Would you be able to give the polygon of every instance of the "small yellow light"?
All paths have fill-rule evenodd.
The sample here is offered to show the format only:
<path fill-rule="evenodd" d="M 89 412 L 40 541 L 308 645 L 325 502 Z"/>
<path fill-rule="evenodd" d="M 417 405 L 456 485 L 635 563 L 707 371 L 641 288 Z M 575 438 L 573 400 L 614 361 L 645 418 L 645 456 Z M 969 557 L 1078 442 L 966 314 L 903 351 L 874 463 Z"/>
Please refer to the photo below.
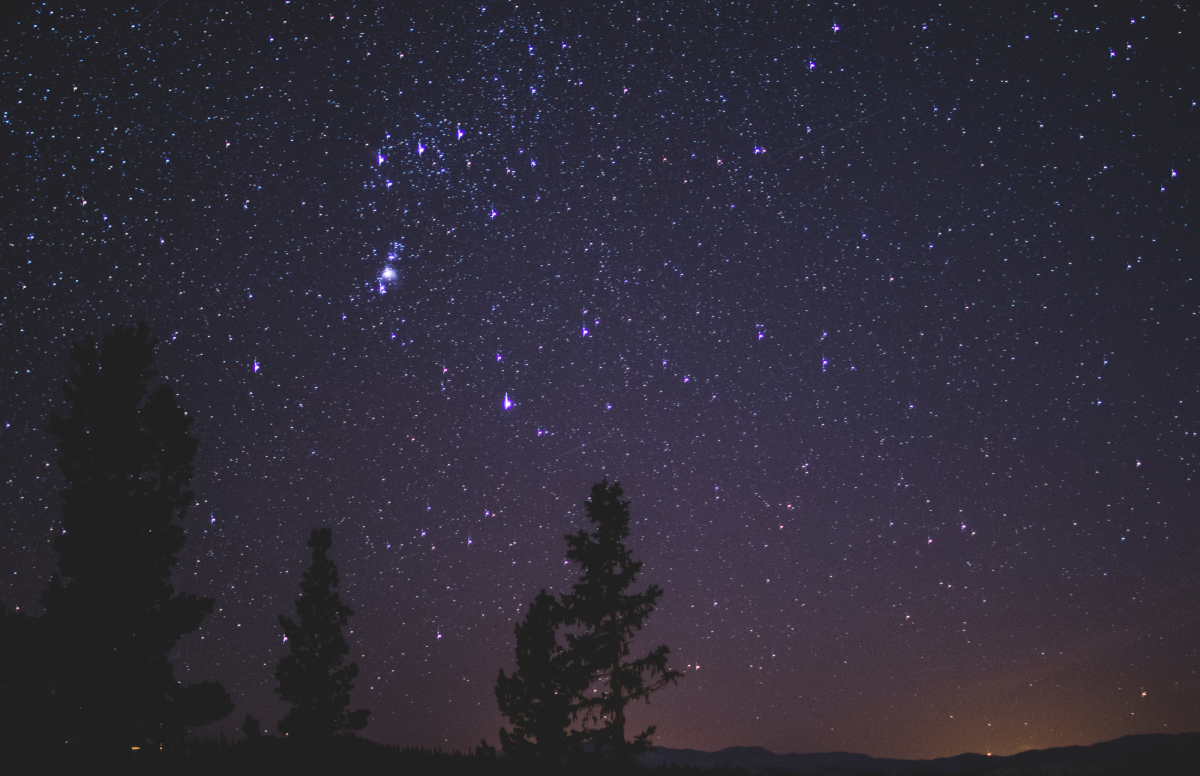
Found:
<path fill-rule="evenodd" d="M 131 750 L 140 750 L 140 747 L 138 746 L 133 746 L 132 745 Z"/>

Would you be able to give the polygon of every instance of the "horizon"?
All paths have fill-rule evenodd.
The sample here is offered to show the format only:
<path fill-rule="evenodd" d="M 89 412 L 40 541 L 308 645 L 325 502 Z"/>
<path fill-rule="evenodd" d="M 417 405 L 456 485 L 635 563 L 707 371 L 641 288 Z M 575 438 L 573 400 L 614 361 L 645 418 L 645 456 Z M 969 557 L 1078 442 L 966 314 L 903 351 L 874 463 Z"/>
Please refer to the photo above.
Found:
<path fill-rule="evenodd" d="M 1127 738 L 1164 735 L 1169 736 L 1177 736 L 1196 735 L 1199 731 L 1189 731 L 1181 733 L 1166 733 L 1130 734 L 1114 739 L 1087 744 L 1074 744 L 1061 747 L 1050 747 L 1046 749 L 1027 749 L 1009 754 L 999 754 L 988 752 L 962 752 L 952 755 L 918 759 L 877 757 L 856 752 L 842 750 L 818 752 L 777 752 L 761 746 L 753 746 L 735 745 L 712 751 L 693 749 L 675 749 L 671 751 L 691 751 L 703 754 L 718 754 L 730 750 L 760 750 L 777 757 L 837 755 L 841 754 L 870 757 L 874 759 L 904 759 L 911 762 L 921 762 L 942 759 L 951 759 L 966 756 L 994 757 L 1003 758 L 1031 752 L 1040 752 L 1048 749 L 1071 748 L 1077 747 L 1086 748 L 1102 744 L 1111 743 Z M 656 745 L 656 749 L 666 749 Z"/>
<path fill-rule="evenodd" d="M 707 750 L 692 748 L 673 748 L 654 744 L 648 754 L 658 750 L 678 752 L 692 752 L 702 755 L 716 755 L 733 750 L 744 750 L 748 752 L 764 752 L 775 757 L 819 757 L 833 755 L 847 755 L 879 760 L 903 760 L 909 762 L 925 762 L 966 757 L 991 757 L 1004 758 L 1032 752 L 1041 752 L 1063 749 L 1089 748 L 1100 745 L 1115 743 L 1126 739 L 1155 738 L 1161 736 L 1172 737 L 1200 735 L 1200 731 L 1187 731 L 1179 733 L 1143 733 L 1127 734 L 1114 739 L 1110 739 L 1089 744 L 1072 744 L 1054 747 L 1025 749 L 1008 754 L 999 754 L 991 752 L 976 752 L 968 751 L 928 758 L 896 758 L 868 755 L 858 752 L 843 750 L 808 752 L 778 752 L 762 746 L 754 745 L 730 745 L 717 750 Z M 373 744 L 402 748 L 422 749 L 420 745 L 390 744 L 375 741 L 368 736 L 357 734 L 354 735 Z M 452 749 L 443 751 L 448 754 L 459 755 L 471 754 L 471 750 Z M 497 757 L 505 756 L 503 750 L 496 746 L 495 753 Z M 193 737 L 192 740 L 213 740 L 209 738 Z"/>
<path fill-rule="evenodd" d="M 715 752 L 730 746 L 917 759 L 1094 744 L 1128 735 L 1200 731 L 1200 520 L 1200 354 L 1194 70 L 1184 43 L 1200 32 L 1196 10 L 1162 4 L 977 10 L 926 3 L 904 8 L 672 2 L 483 2 L 422 9 L 384 4 L 316 5 L 274 1 L 251 8 L 22 8 L 6 31 L 7 292 L 0 308 L 2 427 L 0 602 L 33 614 L 55 566 L 62 479 L 46 419 L 62 407 L 70 343 L 143 319 L 159 340 L 155 367 L 175 391 L 200 444 L 175 589 L 217 599 L 215 611 L 171 653 L 177 680 L 222 682 L 236 711 L 194 735 L 237 737 L 245 713 L 272 731 L 286 709 L 274 693 L 281 615 L 293 612 L 312 528 L 331 526 L 352 659 L 361 667 L 350 703 L 372 712 L 362 736 L 382 743 L 470 751 L 482 739 L 498 747 L 497 671 L 515 666 L 513 629 L 541 588 L 560 594 L 577 579 L 563 536 L 584 526 L 583 501 L 595 481 L 620 482 L 631 505 L 631 552 L 644 566 L 632 590 L 664 589 L 633 651 L 664 644 L 682 678 L 630 712 L 630 731 L 656 724 L 655 746 Z"/>

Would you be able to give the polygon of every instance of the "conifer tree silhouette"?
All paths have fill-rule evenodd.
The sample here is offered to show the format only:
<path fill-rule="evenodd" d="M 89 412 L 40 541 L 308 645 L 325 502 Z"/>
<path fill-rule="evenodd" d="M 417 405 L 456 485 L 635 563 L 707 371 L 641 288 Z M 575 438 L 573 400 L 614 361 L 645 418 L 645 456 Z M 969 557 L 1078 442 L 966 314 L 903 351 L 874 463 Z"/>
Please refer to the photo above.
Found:
<path fill-rule="evenodd" d="M 501 668 L 495 690 L 500 712 L 513 724 L 513 732 L 501 727 L 500 739 L 505 755 L 517 761 L 551 767 L 560 763 L 568 750 L 568 731 L 583 693 L 587 687 L 587 675 L 570 656 L 556 636 L 564 621 L 565 612 L 557 600 L 543 589 L 532 603 L 524 619 L 515 626 L 517 670 L 509 677 Z"/>
<path fill-rule="evenodd" d="M 628 767 L 636 755 L 648 750 L 656 726 L 651 726 L 627 741 L 625 709 L 630 702 L 649 699 L 650 694 L 669 682 L 676 683 L 681 674 L 666 667 L 669 649 L 662 644 L 640 659 L 629 659 L 631 638 L 641 629 L 663 591 L 653 584 L 642 594 L 627 593 L 643 564 L 634 560 L 624 542 L 629 535 L 629 506 L 618 483 L 608 486 L 607 479 L 594 485 L 584 507 L 595 531 L 582 530 L 567 537 L 567 559 L 581 564 L 581 578 L 561 600 L 567 624 L 581 627 L 581 633 L 566 633 L 570 657 L 586 670 L 591 681 L 600 681 L 605 687 L 598 695 L 583 698 L 578 705 L 585 724 L 578 737 L 591 742 L 597 759 Z"/>
<path fill-rule="evenodd" d="M 250 742 L 256 743 L 261 740 L 261 727 L 259 721 L 248 713 L 245 717 L 241 730 Z"/>
<path fill-rule="evenodd" d="M 280 685 L 274 691 L 292 707 L 279 724 L 279 730 L 285 734 L 312 743 L 326 743 L 337 737 L 363 729 L 367 725 L 368 710 L 348 711 L 349 695 L 359 669 L 355 663 L 344 663 L 350 650 L 341 632 L 354 612 L 342 602 L 336 590 L 339 580 L 335 564 L 328 556 L 332 541 L 330 528 L 314 529 L 307 543 L 312 549 L 312 563 L 301 579 L 302 596 L 295 602 L 300 622 L 281 615 L 280 621 L 290 650 L 278 662 L 275 675 Z"/>
<path fill-rule="evenodd" d="M 63 389 L 70 409 L 65 418 L 52 413 L 48 432 L 58 440 L 59 468 L 64 476 L 61 534 L 54 539 L 60 567 L 42 598 L 58 675 L 53 678 L 57 734 L 89 748 L 127 749 L 139 742 L 168 740 L 179 735 L 182 726 L 204 724 L 225 717 L 234 707 L 220 684 L 206 683 L 185 687 L 177 684 L 167 655 L 182 636 L 197 629 L 214 600 L 174 591 L 170 574 L 184 543 L 183 517 L 194 496 L 190 486 L 197 441 L 187 433 L 192 420 L 177 404 L 173 389 L 165 383 L 149 394 L 148 384 L 157 374 L 151 367 L 156 342 L 143 322 L 136 327 L 119 326 L 105 335 L 99 349 L 92 338 L 72 346 L 70 357 L 76 365 Z"/>

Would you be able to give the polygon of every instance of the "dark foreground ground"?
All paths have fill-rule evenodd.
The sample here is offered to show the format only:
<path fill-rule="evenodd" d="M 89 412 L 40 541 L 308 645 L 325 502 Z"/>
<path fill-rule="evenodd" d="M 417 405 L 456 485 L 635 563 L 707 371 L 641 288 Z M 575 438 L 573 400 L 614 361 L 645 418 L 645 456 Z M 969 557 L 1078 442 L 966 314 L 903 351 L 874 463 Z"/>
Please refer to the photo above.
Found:
<path fill-rule="evenodd" d="M 321 750 L 270 737 L 256 742 L 196 741 L 176 751 L 136 751 L 109 758 L 76 754 L 41 755 L 28 751 L 8 751 L 0 761 L 0 774 L 102 773 L 145 774 L 259 776 L 263 774 L 362 776 L 525 776 L 617 776 L 629 773 L 716 776 L 760 774 L 766 776 L 977 776 L 1200 776 L 1200 733 L 1132 736 L 1091 746 L 1035 750 L 1004 758 L 970 754 L 933 760 L 913 761 L 874 758 L 846 753 L 777 755 L 761 748 L 737 747 L 711 753 L 688 750 L 655 749 L 636 770 L 605 768 L 589 763 L 575 763 L 552 771 L 510 762 L 485 749 L 466 754 L 383 746 L 364 739 L 347 739 Z"/>

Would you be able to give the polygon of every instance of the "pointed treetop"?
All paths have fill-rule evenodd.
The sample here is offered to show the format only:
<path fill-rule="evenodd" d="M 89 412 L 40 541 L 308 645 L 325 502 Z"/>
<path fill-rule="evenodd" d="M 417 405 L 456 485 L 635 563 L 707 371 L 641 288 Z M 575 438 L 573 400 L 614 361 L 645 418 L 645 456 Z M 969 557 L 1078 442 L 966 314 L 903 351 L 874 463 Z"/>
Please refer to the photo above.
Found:
<path fill-rule="evenodd" d="M 307 543 L 312 550 L 312 563 L 302 576 L 300 585 L 302 596 L 295 601 L 299 622 L 282 615 L 279 619 L 289 650 L 278 662 L 275 675 L 280 685 L 274 691 L 293 707 L 279 724 L 281 732 L 314 742 L 324 742 L 365 728 L 369 710 L 348 711 L 350 693 L 359 670 L 357 664 L 345 662 L 350 651 L 342 632 L 354 611 L 342 602 L 336 590 L 339 582 L 336 566 L 327 554 L 332 544 L 331 530 L 326 527 L 313 530 Z"/>

